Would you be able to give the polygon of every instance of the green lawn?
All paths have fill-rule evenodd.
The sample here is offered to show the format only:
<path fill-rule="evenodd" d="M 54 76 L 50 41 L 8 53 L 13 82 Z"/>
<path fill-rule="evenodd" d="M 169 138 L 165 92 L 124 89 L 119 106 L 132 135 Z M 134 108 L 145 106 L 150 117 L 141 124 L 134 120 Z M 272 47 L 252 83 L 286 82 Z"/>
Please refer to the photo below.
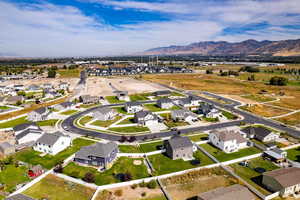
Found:
<path fill-rule="evenodd" d="M 147 168 L 143 163 L 143 161 L 141 165 L 134 165 L 133 162 L 135 160 L 142 160 L 140 161 L 144 160 L 140 158 L 134 158 L 120 157 L 113 165 L 111 168 L 105 171 L 100 173 L 95 168 L 87 167 L 80 166 L 74 163 L 70 163 L 64 168 L 63 172 L 64 174 L 78 178 L 83 178 L 86 173 L 86 172 L 90 172 L 94 174 L 95 176 L 95 183 L 98 185 L 112 184 L 113 183 L 122 182 L 117 177 L 118 174 L 130 173 L 132 177 L 132 180 L 144 178 L 149 177 L 147 170 Z"/>
<path fill-rule="evenodd" d="M 4 184 L 4 190 L 7 192 L 13 192 L 15 189 L 16 185 L 26 182 L 30 180 L 27 175 L 27 171 L 28 169 L 24 166 L 17 167 L 14 165 L 5 165 L 5 169 L 4 170 L 0 172 L 0 183 Z"/>
<path fill-rule="evenodd" d="M 76 152 L 80 150 L 81 147 L 90 145 L 96 142 L 93 141 L 80 138 L 77 138 L 73 140 L 73 145 L 70 147 L 59 153 L 54 156 L 50 155 L 48 155 L 41 157 L 39 152 L 37 152 L 32 149 L 25 149 L 15 154 L 16 159 L 30 164 L 35 165 L 39 164 L 43 166 L 45 168 L 50 169 L 52 168 L 60 162 L 64 160 Z"/>
<path fill-rule="evenodd" d="M 94 118 L 90 116 L 85 116 L 81 118 L 78 122 L 80 124 L 84 125 L 89 122 Z"/>
<path fill-rule="evenodd" d="M 197 135 L 193 135 L 187 136 L 194 142 L 203 141 L 208 140 L 208 134 L 199 134 Z"/>
<path fill-rule="evenodd" d="M 116 96 L 106 96 L 105 99 L 111 104 L 119 103 L 123 103 L 126 101 L 122 101 L 118 100 Z"/>
<path fill-rule="evenodd" d="M 211 118 L 203 117 L 203 121 L 204 120 L 208 122 L 219 122 L 219 119 L 217 118 Z"/>
<path fill-rule="evenodd" d="M 49 175 L 25 191 L 24 194 L 25 194 L 36 199 L 62 200 L 90 200 L 94 194 L 95 190 L 72 182 L 67 181 L 63 179 L 59 178 L 54 175 Z"/>
<path fill-rule="evenodd" d="M 296 148 L 287 150 L 287 155 L 288 159 L 298 162 L 300 162 L 300 147 Z"/>
<path fill-rule="evenodd" d="M 11 108 L 12 107 L 6 106 L 0 106 L 0 110 L 6 110 Z"/>
<path fill-rule="evenodd" d="M 130 95 L 130 100 L 133 101 L 142 101 L 149 100 L 148 97 L 148 96 L 152 96 L 151 95 L 150 93 L 140 93 L 142 94 L 138 94 Z"/>
<path fill-rule="evenodd" d="M 117 127 L 109 128 L 108 130 L 116 132 L 125 133 L 132 133 L 145 132 L 150 130 L 146 127 L 138 126 L 131 126 L 129 127 Z"/>
<path fill-rule="evenodd" d="M 127 115 L 130 113 L 127 113 L 124 106 L 120 106 L 118 107 L 113 107 L 113 109 L 115 109 L 118 113 L 123 114 L 127 114 Z"/>
<path fill-rule="evenodd" d="M 212 160 L 203 153 L 201 151 L 197 151 L 193 155 L 196 161 L 197 160 L 201 162 L 199 163 L 193 163 L 193 161 L 184 161 L 181 159 L 177 160 L 173 160 L 163 154 L 158 154 L 150 156 L 148 156 L 148 158 L 152 164 L 155 170 L 156 175 L 160 175 L 188 169 L 207 165 L 215 163 Z"/>
<path fill-rule="evenodd" d="M 249 161 L 249 167 L 245 167 L 240 165 L 237 163 L 231 164 L 230 166 L 234 171 L 234 172 L 254 187 L 261 192 L 266 195 L 270 194 L 270 192 L 265 189 L 261 187 L 261 178 L 262 178 L 260 173 L 255 171 L 256 168 L 262 168 L 266 170 L 267 171 L 271 171 L 279 168 L 271 162 L 260 157 L 259 157 Z"/>
<path fill-rule="evenodd" d="M 119 123 L 117 124 L 131 124 L 136 123 L 134 121 L 134 117 L 129 117 L 125 119 Z"/>
<path fill-rule="evenodd" d="M 169 120 L 165 120 L 164 122 L 166 126 L 168 126 L 170 128 L 174 127 L 183 126 L 189 125 L 189 123 L 182 121 L 177 121 Z"/>
<path fill-rule="evenodd" d="M 135 145 L 120 145 L 118 146 L 121 153 L 142 153 L 142 151 Z"/>
<path fill-rule="evenodd" d="M 25 118 L 28 116 L 23 116 L 25 117 L 22 117 L 12 120 L 6 122 L 0 123 L 0 128 L 7 128 L 14 127 L 21 124 L 30 122 Z"/>
<path fill-rule="evenodd" d="M 95 106 L 99 106 L 101 104 L 99 103 L 97 104 L 82 104 L 78 107 L 83 108 L 90 108 Z"/>
<path fill-rule="evenodd" d="M 219 149 L 215 147 L 210 144 L 201 144 L 200 146 L 204 148 L 204 149 L 218 160 L 221 162 L 227 161 L 235 159 L 242 157 L 248 156 L 254 154 L 262 152 L 258 149 L 254 147 L 251 147 L 239 150 L 238 152 L 230 153 L 226 153 Z"/>
<path fill-rule="evenodd" d="M 70 78 L 74 77 L 78 78 L 80 74 L 80 69 L 59 69 L 58 72 L 59 75 L 60 73 L 60 77 L 63 78 Z"/>
<path fill-rule="evenodd" d="M 234 120 L 238 118 L 237 116 L 231 113 L 226 111 L 222 111 L 222 115 L 226 117 L 226 118 L 230 120 Z"/>
<path fill-rule="evenodd" d="M 146 109 L 147 107 L 147 110 L 154 112 L 164 111 L 171 110 L 175 110 L 180 108 L 177 106 L 173 106 L 172 108 L 168 109 L 163 109 L 157 106 L 159 105 L 155 104 L 145 104 L 146 105 L 144 105 Z"/>
<path fill-rule="evenodd" d="M 78 112 L 77 110 L 68 110 L 63 112 L 59 113 L 62 115 L 70 115 L 74 114 Z"/>
<path fill-rule="evenodd" d="M 92 125 L 102 127 L 108 127 L 115 122 L 121 119 L 121 116 L 117 116 L 112 120 L 105 121 L 97 120 L 90 124 Z"/>
<path fill-rule="evenodd" d="M 158 142 L 144 143 L 140 144 L 140 146 L 143 152 L 150 152 L 159 150 L 161 149 L 157 148 L 163 145 L 163 141 L 156 141 Z"/>
<path fill-rule="evenodd" d="M 37 125 L 40 126 L 55 126 L 56 123 L 58 123 L 56 122 L 60 120 L 56 119 L 48 119 L 50 120 L 46 120 L 37 122 Z"/>

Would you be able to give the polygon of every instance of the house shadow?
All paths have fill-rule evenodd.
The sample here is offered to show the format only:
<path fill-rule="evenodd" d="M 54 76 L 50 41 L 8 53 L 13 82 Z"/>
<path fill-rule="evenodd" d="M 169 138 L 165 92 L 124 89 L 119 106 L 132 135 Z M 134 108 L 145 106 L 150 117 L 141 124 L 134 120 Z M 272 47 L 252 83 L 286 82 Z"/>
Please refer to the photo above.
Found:
<path fill-rule="evenodd" d="M 185 200 L 197 200 L 198 199 L 197 196 L 193 196 L 195 197 L 191 197 Z"/>

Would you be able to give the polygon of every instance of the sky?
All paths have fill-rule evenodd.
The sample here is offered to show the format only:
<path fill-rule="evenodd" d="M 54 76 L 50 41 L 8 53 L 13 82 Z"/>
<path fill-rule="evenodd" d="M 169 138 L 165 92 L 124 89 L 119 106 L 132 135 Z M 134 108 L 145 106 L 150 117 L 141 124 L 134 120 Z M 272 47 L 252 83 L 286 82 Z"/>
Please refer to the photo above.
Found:
<path fill-rule="evenodd" d="M 220 41 L 237 42 L 249 39 L 264 40 L 300 39 L 300 0 L 0 0 L 0 56 L 39 57 L 99 56 L 124 55 L 132 54 L 152 48 L 173 45 L 186 45 L 190 43 L 204 41 Z"/>

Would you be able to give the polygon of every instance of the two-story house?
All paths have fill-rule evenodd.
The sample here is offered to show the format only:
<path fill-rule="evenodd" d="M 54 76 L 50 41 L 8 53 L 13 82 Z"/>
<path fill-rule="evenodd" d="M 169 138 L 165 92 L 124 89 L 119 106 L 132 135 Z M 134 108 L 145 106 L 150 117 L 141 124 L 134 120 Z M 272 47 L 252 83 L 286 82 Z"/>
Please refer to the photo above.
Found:
<path fill-rule="evenodd" d="M 140 111 L 143 110 L 142 104 L 141 104 L 137 102 L 129 102 L 125 103 L 125 110 L 129 113 L 135 113 Z"/>
<path fill-rule="evenodd" d="M 166 150 L 166 154 L 172 159 L 175 160 L 179 159 L 188 160 L 192 160 L 193 158 L 193 144 L 191 141 L 188 137 L 184 137 L 177 135 L 176 135 L 167 140 L 164 141 L 164 146 Z"/>

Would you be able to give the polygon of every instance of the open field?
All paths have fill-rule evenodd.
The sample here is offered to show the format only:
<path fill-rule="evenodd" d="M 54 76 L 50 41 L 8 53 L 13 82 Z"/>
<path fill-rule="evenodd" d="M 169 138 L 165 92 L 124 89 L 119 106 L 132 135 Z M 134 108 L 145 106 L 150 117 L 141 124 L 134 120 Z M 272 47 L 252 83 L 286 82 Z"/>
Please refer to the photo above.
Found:
<path fill-rule="evenodd" d="M 81 147 L 90 145 L 96 142 L 93 141 L 79 138 L 75 139 L 74 138 L 73 142 L 72 146 L 53 156 L 51 155 L 46 155 L 42 157 L 39 155 L 42 153 L 33 150 L 32 148 L 22 150 L 15 154 L 15 158 L 18 160 L 22 161 L 29 164 L 36 165 L 40 164 L 42 166 L 47 169 L 50 169 L 76 152 L 80 150 Z"/>
<path fill-rule="evenodd" d="M 172 159 L 163 154 L 159 154 L 148 156 L 148 158 L 152 164 L 155 170 L 156 175 L 160 175 L 169 173 L 183 170 L 202 166 L 203 166 L 215 163 L 201 151 L 198 151 L 193 154 L 194 160 L 189 161 L 185 161 L 181 159 L 176 160 L 172 160 Z"/>
<path fill-rule="evenodd" d="M 261 192 L 266 195 L 270 194 L 270 192 L 262 187 L 261 184 L 262 186 L 261 182 L 262 174 L 254 170 L 257 169 L 263 169 L 266 171 L 271 171 L 279 168 L 271 162 L 260 157 L 259 157 L 249 161 L 249 167 L 242 166 L 237 163 L 233 164 L 230 165 L 230 166 L 237 175 L 238 175 Z"/>
<path fill-rule="evenodd" d="M 286 124 L 296 126 L 298 126 L 299 128 L 300 124 L 300 112 L 297 112 L 297 113 L 283 117 L 275 119 Z"/>
<path fill-rule="evenodd" d="M 63 173 L 70 176 L 82 179 L 87 172 L 93 173 L 95 176 L 95 184 L 100 185 L 102 185 L 114 183 L 121 182 L 120 177 L 125 173 L 130 173 L 133 181 L 135 179 L 145 178 L 149 176 L 147 171 L 147 167 L 143 163 L 140 165 L 134 165 L 133 162 L 135 160 L 139 160 L 143 161 L 144 160 L 139 158 L 133 159 L 135 158 L 120 157 L 113 165 L 111 168 L 103 172 L 98 172 L 97 169 L 90 167 L 86 167 L 80 166 L 74 163 L 70 163 L 63 169 Z"/>
<path fill-rule="evenodd" d="M 276 99 L 268 96 L 257 94 L 248 94 L 250 95 L 245 95 L 242 97 L 248 99 L 258 102 L 266 102 L 275 100 Z"/>
<path fill-rule="evenodd" d="M 289 111 L 282 109 L 270 106 L 269 106 L 262 104 L 256 104 L 258 105 L 248 106 L 244 106 L 238 107 L 244 110 L 255 114 L 258 115 L 265 117 L 272 117 L 281 115 L 289 113 L 291 111 Z"/>
<path fill-rule="evenodd" d="M 163 184 L 165 185 L 168 192 L 171 196 L 171 198 L 175 200 L 179 200 L 196 199 L 195 196 L 201 193 L 209 191 L 220 187 L 224 187 L 232 185 L 238 183 L 238 181 L 227 173 L 227 172 L 220 168 L 213 168 L 211 169 L 204 169 L 192 172 L 177 176 L 172 177 L 162 180 Z"/>
<path fill-rule="evenodd" d="M 72 78 L 76 77 L 75 78 L 80 76 L 80 73 L 81 69 L 60 69 L 56 72 L 58 72 L 60 78 Z"/>
<path fill-rule="evenodd" d="M 48 175 L 43 179 L 39 182 L 35 184 L 24 192 L 24 194 L 25 194 L 36 199 L 67 200 L 90 200 L 95 190 L 92 189 L 84 186 L 73 183 L 57 177 L 53 175 Z"/>
<path fill-rule="evenodd" d="M 242 157 L 248 156 L 254 154 L 262 152 L 258 149 L 254 147 L 244 148 L 246 149 L 241 149 L 237 152 L 231 153 L 226 153 L 219 149 L 215 147 L 210 144 L 201 144 L 200 146 L 204 148 L 204 149 L 218 160 L 221 162 L 222 162 L 235 159 Z"/>

